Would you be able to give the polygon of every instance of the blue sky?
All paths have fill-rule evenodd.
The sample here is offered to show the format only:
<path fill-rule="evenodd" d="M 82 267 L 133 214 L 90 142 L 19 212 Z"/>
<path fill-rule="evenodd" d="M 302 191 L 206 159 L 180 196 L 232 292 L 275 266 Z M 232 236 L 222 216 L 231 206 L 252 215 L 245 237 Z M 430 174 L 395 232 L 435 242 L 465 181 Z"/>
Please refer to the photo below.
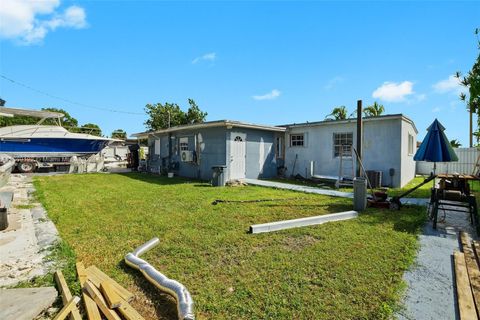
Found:
<path fill-rule="evenodd" d="M 468 72 L 478 54 L 474 29 L 480 26 L 480 2 L 470 2 L 238 2 L 78 1 L 44 0 L 40 5 L 24 0 L 2 0 L 0 7 L 0 74 L 36 89 L 71 101 L 101 108 L 125 111 L 138 114 L 115 113 L 91 108 L 53 98 L 0 79 L 0 96 L 7 101 L 7 106 L 32 108 L 57 107 L 65 109 L 82 123 L 92 122 L 100 124 L 105 134 L 122 127 L 130 134 L 144 130 L 145 115 L 143 109 L 146 103 L 175 102 L 186 108 L 188 98 L 193 98 L 202 109 L 208 112 L 208 120 L 228 119 L 275 125 L 284 123 L 323 120 L 334 106 L 345 105 L 352 112 L 359 98 L 367 105 L 376 100 L 384 105 L 387 113 L 403 113 L 415 121 L 422 139 L 427 126 L 437 117 L 446 127 L 447 137 L 459 139 L 464 145 L 468 145 L 468 114 L 458 96 L 460 88 L 454 78 L 448 78 L 457 71 Z"/>

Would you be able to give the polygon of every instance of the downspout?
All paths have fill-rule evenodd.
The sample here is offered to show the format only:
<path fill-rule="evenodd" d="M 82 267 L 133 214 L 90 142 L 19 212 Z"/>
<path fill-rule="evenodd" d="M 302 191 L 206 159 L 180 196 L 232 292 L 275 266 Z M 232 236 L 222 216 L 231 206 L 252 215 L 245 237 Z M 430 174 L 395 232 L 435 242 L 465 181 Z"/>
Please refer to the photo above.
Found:
<path fill-rule="evenodd" d="M 170 172 L 171 165 L 172 161 L 172 135 L 170 132 L 168 135 L 168 172 Z"/>
<path fill-rule="evenodd" d="M 139 256 L 156 246 L 159 242 L 159 239 L 155 237 L 137 248 L 132 253 L 128 253 L 125 257 L 125 261 L 127 265 L 140 271 L 148 281 L 155 285 L 159 289 L 169 294 L 174 297 L 177 303 L 177 308 L 178 318 L 181 320 L 194 320 L 195 318 L 193 306 L 194 305 L 192 297 L 186 287 L 177 281 L 169 278 L 157 270 L 146 261 L 140 258 Z"/>

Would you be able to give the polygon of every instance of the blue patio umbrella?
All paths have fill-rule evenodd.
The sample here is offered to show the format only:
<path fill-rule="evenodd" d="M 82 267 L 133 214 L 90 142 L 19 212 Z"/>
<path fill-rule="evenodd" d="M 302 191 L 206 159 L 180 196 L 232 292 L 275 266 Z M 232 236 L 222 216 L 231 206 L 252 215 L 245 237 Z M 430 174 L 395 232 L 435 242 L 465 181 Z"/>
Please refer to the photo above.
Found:
<path fill-rule="evenodd" d="M 422 142 L 414 157 L 414 161 L 421 161 L 434 162 L 434 175 L 436 168 L 436 162 L 447 162 L 458 161 L 458 158 L 453 149 L 449 141 L 444 132 L 445 128 L 436 118 L 433 123 L 428 127 L 426 136 Z"/>

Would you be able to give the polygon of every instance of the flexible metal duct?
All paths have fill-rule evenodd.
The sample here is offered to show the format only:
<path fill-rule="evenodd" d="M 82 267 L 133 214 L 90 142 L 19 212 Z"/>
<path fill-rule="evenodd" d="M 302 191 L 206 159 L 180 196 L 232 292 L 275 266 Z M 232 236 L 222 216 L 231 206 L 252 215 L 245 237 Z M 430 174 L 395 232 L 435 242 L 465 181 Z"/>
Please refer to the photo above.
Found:
<path fill-rule="evenodd" d="M 130 266 L 140 271 L 145 277 L 148 280 L 161 290 L 173 296 L 176 300 L 177 304 L 178 318 L 181 320 L 195 320 L 193 305 L 194 305 L 193 300 L 189 292 L 184 285 L 175 280 L 170 279 L 156 269 L 143 259 L 139 258 L 142 254 L 156 246 L 159 242 L 159 238 L 154 238 L 135 249 L 133 253 L 128 253 L 125 257 L 125 262 Z"/>

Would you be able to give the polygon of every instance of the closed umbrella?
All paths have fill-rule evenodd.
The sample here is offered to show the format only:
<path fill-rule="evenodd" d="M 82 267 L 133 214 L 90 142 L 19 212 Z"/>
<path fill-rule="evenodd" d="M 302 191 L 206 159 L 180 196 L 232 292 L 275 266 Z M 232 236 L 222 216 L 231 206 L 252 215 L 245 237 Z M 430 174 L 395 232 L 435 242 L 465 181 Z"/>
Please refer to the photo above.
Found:
<path fill-rule="evenodd" d="M 458 158 L 449 141 L 444 132 L 445 128 L 436 118 L 433 123 L 428 127 L 426 136 L 422 142 L 414 157 L 414 161 L 421 161 L 434 162 L 434 169 L 433 174 L 435 174 L 436 166 L 436 162 L 447 162 L 458 161 Z"/>

